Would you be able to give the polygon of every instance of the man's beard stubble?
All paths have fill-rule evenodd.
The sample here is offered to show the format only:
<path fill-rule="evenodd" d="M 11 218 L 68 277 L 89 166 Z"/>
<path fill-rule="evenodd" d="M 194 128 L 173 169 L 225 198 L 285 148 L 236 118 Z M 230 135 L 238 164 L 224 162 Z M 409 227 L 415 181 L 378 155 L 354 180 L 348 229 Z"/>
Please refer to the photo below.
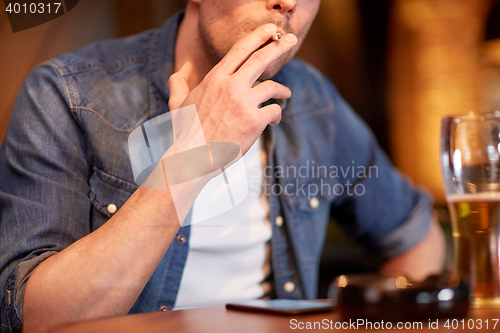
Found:
<path fill-rule="evenodd" d="M 216 38 L 210 35 L 209 31 L 206 28 L 201 19 L 198 20 L 199 41 L 199 45 L 201 45 L 212 66 L 212 67 L 221 61 L 224 56 L 228 53 L 232 46 L 231 44 L 224 47 L 224 50 L 218 50 L 212 41 Z M 292 30 L 287 19 L 281 16 L 277 16 L 272 19 L 264 19 L 257 22 L 254 21 L 250 22 L 249 21 L 241 23 L 241 31 L 249 31 L 244 35 L 237 40 L 234 43 L 243 38 L 258 27 L 268 23 L 274 23 L 283 34 L 292 33 Z M 262 81 L 270 79 L 276 75 L 293 57 L 295 53 L 292 49 L 287 52 L 274 61 L 260 76 L 257 81 Z"/>

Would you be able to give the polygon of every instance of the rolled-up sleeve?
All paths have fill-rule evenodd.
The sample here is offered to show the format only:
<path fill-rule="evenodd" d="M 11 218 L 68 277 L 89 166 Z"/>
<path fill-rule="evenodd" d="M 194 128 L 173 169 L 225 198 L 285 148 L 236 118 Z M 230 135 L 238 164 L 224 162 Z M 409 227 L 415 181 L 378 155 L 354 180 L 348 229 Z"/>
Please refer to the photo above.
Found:
<path fill-rule="evenodd" d="M 49 65 L 42 65 L 34 70 L 26 79 L 17 97 L 10 120 L 8 131 L 0 151 L 0 286 L 2 291 L 0 295 L 0 315 L 2 332 L 18 332 L 21 328 L 24 291 L 29 277 L 33 271 L 42 261 L 59 252 L 77 240 L 90 233 L 89 219 L 90 207 L 88 180 L 90 172 L 90 163 L 85 139 L 71 113 L 63 77 Z"/>
<path fill-rule="evenodd" d="M 354 172 L 339 173 L 342 177 L 338 180 L 346 187 L 352 187 L 351 196 L 345 193 L 333 202 L 331 215 L 344 230 L 346 234 L 371 251 L 377 252 L 386 259 L 392 258 L 407 251 L 422 241 L 428 233 L 433 216 L 432 207 L 434 202 L 424 189 L 416 187 L 392 165 L 389 159 L 378 145 L 374 136 L 364 122 L 352 111 L 350 106 L 336 93 L 336 107 L 335 158 L 335 165 L 341 170 L 354 170 Z"/>
<path fill-rule="evenodd" d="M 429 231 L 430 223 L 434 218 L 432 211 L 432 200 L 424 193 L 420 193 L 418 202 L 410 213 L 408 218 L 401 224 L 397 225 L 394 230 L 393 230 L 379 241 L 379 247 L 384 250 L 385 257 L 392 258 L 409 250 L 421 242 L 427 235 Z"/>

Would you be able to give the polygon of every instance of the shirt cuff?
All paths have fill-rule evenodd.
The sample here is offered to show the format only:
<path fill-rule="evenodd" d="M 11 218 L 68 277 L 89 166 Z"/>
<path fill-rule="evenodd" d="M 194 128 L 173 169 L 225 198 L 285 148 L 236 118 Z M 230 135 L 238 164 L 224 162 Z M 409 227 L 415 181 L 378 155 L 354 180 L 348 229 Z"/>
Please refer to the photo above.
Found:
<path fill-rule="evenodd" d="M 24 294 L 27 282 L 33 271 L 40 263 L 58 252 L 56 251 L 47 251 L 40 255 L 25 261 L 20 262 L 8 278 L 6 286 L 5 307 L 2 311 L 3 312 L 2 317 L 6 314 L 6 318 L 1 318 L 7 320 L 7 327 L 10 328 L 10 332 L 18 332 L 21 330 L 22 320 L 22 310 Z M 2 331 L 5 326 L 2 319 Z"/>

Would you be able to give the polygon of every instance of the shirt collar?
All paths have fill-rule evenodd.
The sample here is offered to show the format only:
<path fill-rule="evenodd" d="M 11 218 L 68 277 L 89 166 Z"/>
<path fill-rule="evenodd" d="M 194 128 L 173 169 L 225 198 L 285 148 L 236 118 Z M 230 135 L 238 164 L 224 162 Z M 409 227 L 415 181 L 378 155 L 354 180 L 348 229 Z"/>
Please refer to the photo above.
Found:
<path fill-rule="evenodd" d="M 153 85 L 155 85 L 159 92 L 165 100 L 169 100 L 168 78 L 172 75 L 175 57 L 175 50 L 178 28 L 184 16 L 184 10 L 181 10 L 165 22 L 154 36 L 151 41 L 150 49 L 152 54 L 150 63 L 148 69 Z"/>

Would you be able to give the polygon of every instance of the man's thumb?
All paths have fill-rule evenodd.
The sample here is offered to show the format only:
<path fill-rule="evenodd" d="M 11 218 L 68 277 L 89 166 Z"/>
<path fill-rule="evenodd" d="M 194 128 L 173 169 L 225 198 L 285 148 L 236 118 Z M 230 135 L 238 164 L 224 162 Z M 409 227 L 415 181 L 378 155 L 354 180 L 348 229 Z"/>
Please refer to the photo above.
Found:
<path fill-rule="evenodd" d="M 169 91 L 170 91 L 169 106 L 170 110 L 174 110 L 180 108 L 185 99 L 190 92 L 189 86 L 189 82 L 193 69 L 191 62 L 187 61 L 183 65 L 177 72 L 171 75 L 168 81 Z"/>

